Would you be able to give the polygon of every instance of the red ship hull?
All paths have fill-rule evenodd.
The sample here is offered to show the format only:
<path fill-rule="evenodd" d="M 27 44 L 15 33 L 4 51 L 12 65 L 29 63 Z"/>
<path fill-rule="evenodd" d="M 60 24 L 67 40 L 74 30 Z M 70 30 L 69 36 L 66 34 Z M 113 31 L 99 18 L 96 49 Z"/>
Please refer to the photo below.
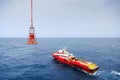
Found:
<path fill-rule="evenodd" d="M 97 72 L 97 70 L 99 69 L 99 67 L 97 67 L 96 69 L 89 69 L 88 66 L 81 64 L 79 62 L 76 61 L 69 61 L 64 58 L 64 57 L 60 57 L 61 56 L 53 55 L 57 53 L 54 53 L 52 55 L 54 59 L 60 62 L 68 65 L 84 72 L 92 75 Z M 57 52 L 58 53 L 58 52 Z"/>

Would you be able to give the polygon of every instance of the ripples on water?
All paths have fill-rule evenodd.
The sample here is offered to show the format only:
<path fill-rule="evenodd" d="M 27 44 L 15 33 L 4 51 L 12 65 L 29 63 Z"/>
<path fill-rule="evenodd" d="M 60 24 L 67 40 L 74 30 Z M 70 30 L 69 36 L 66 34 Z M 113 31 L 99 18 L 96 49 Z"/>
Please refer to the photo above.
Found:
<path fill-rule="evenodd" d="M 39 44 L 37 45 L 25 45 L 26 39 L 22 38 L 14 39 L 16 38 L 1 38 L 0 41 L 0 80 L 120 80 L 120 67 L 119 69 L 120 63 L 120 38 L 106 38 L 102 39 L 98 38 L 97 39 L 93 38 L 94 39 L 84 38 L 44 38 L 38 39 Z M 53 59 L 51 55 L 54 52 L 63 47 L 67 47 L 69 51 L 73 53 L 75 56 L 86 59 L 93 62 L 97 63 L 100 67 L 100 68 L 97 74 L 93 76 L 89 75 L 75 69 L 68 66 L 55 61 Z"/>

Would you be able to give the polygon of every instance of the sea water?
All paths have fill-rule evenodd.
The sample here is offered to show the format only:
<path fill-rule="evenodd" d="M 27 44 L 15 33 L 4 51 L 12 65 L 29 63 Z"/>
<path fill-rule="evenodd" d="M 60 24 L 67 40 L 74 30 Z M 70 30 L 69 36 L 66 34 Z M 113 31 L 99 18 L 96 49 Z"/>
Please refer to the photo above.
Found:
<path fill-rule="evenodd" d="M 120 80 L 120 38 L 39 38 L 37 39 L 38 43 L 37 45 L 27 45 L 26 42 L 27 39 L 23 38 L 0 38 L 0 80 Z M 67 48 L 69 52 L 74 54 L 76 57 L 85 59 L 89 61 L 93 62 L 99 65 L 99 70 L 97 74 L 93 76 L 91 75 L 89 75 L 79 70 L 73 68 L 64 64 L 58 62 L 53 59 L 52 54 L 54 52 L 64 47 L 68 47 Z"/>

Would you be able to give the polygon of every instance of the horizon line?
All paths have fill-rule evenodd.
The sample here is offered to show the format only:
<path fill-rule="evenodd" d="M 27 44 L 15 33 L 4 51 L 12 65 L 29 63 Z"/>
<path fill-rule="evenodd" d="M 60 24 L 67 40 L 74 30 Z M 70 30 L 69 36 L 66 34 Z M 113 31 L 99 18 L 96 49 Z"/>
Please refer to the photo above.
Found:
<path fill-rule="evenodd" d="M 39 38 L 120 38 L 120 37 L 36 37 L 36 39 Z M 29 38 L 27 37 L 0 37 L 1 38 Z"/>

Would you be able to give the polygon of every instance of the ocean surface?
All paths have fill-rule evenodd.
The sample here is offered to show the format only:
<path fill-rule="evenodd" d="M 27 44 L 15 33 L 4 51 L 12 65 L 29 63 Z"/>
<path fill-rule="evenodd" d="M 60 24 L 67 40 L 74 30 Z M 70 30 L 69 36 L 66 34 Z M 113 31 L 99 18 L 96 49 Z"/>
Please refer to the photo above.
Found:
<path fill-rule="evenodd" d="M 35 45 L 27 45 L 26 42 L 27 39 L 23 38 L 0 38 L 0 80 L 120 80 L 120 38 L 38 38 L 37 40 L 39 44 Z M 86 74 L 81 71 L 75 69 L 71 67 L 61 63 L 55 61 L 52 56 L 51 56 L 53 52 L 55 52 L 60 49 L 66 47 L 67 47 L 68 51 L 72 53 L 77 57 L 82 58 L 95 63 L 99 65 L 100 68 L 97 74 L 93 76 L 91 75 Z"/>

